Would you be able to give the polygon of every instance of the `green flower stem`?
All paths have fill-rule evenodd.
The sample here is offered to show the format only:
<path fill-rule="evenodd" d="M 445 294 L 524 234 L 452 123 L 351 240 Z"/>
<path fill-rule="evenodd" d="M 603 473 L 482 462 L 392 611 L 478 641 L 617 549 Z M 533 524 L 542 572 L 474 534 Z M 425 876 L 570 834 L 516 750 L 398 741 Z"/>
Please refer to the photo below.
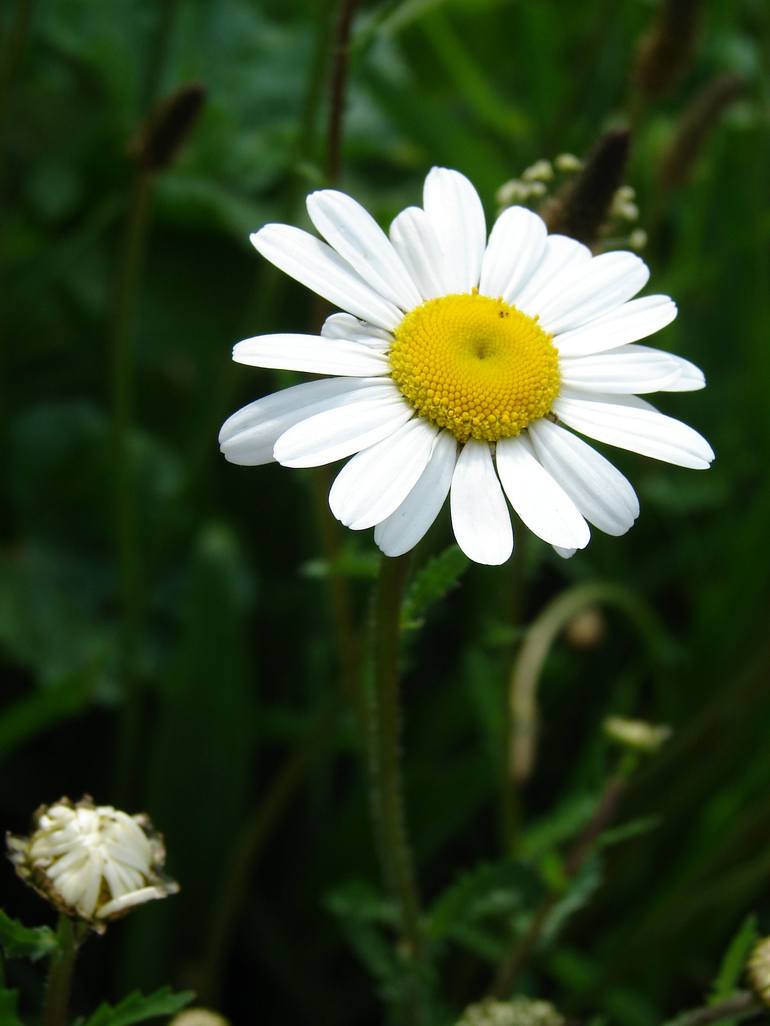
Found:
<path fill-rule="evenodd" d="M 51 956 L 49 972 L 45 993 L 42 1026 L 66 1026 L 71 989 L 74 965 L 80 940 L 78 926 L 67 916 L 60 914 L 57 929 L 58 947 Z"/>
<path fill-rule="evenodd" d="M 136 656 L 141 617 L 141 574 L 136 502 L 134 455 L 131 450 L 135 376 L 135 355 L 132 336 L 135 302 L 143 256 L 151 202 L 153 175 L 145 170 L 138 170 L 127 216 L 123 249 L 114 296 L 111 331 L 112 353 L 112 436 L 114 483 L 115 537 L 121 607 L 119 674 L 125 692 L 117 748 L 116 793 L 123 802 L 130 789 L 141 724 L 141 697 L 137 677 Z"/>
<path fill-rule="evenodd" d="M 625 755 L 621 760 L 616 770 L 608 779 L 591 818 L 567 854 L 565 861 L 565 873 L 569 879 L 574 879 L 595 850 L 601 836 L 613 820 L 619 804 L 626 791 L 629 779 L 636 765 L 636 758 Z M 535 949 L 545 926 L 561 895 L 555 893 L 547 896 L 534 914 L 526 933 L 500 965 L 489 995 L 492 999 L 503 999 L 510 995 L 512 987 L 519 973 Z"/>
<path fill-rule="evenodd" d="M 401 602 L 410 559 L 407 555 L 395 558 L 382 557 L 375 601 L 374 660 L 374 709 L 370 721 L 372 791 L 373 813 L 381 863 L 386 881 L 399 906 L 400 928 L 403 943 L 410 957 L 416 961 L 421 959 L 423 950 L 420 906 L 407 829 L 403 796 L 400 737 L 401 733 L 401 718 L 399 704 L 399 645 Z"/>
<path fill-rule="evenodd" d="M 704 1026 L 726 1020 L 737 1022 L 749 1017 L 758 1015 L 766 1012 L 766 1008 L 755 995 L 748 991 L 740 991 L 721 1002 L 680 1013 L 665 1026 Z"/>
<path fill-rule="evenodd" d="M 222 892 L 216 905 L 208 935 L 209 939 L 206 963 L 195 988 L 204 1003 L 215 1006 L 219 1003 L 222 974 L 244 904 L 244 897 L 252 880 L 255 868 L 273 832 L 306 779 L 316 757 L 333 736 L 339 706 L 334 700 L 322 710 L 313 728 L 302 744 L 289 754 L 273 779 L 264 797 L 245 824 L 229 859 L 226 872 L 222 878 Z"/>
<path fill-rule="evenodd" d="M 514 727 L 512 710 L 506 681 L 502 694 L 502 719 L 504 726 L 504 741 L 500 764 L 501 769 L 500 792 L 500 821 L 502 845 L 507 853 L 514 853 L 518 844 L 522 803 L 519 783 L 512 772 L 508 755 L 508 740 L 512 735 Z M 515 544 L 513 554 L 509 565 L 508 620 L 515 635 L 509 656 L 511 663 L 516 658 L 520 644 L 519 632 L 521 627 L 524 610 L 524 589 L 527 531 L 517 515 L 513 513 Z"/>
<path fill-rule="evenodd" d="M 335 183 L 339 177 L 341 169 L 343 128 L 345 104 L 349 71 L 349 61 L 350 39 L 353 19 L 359 0 L 341 0 L 339 5 L 337 23 L 335 35 L 330 90 L 329 117 L 327 131 L 326 173 L 330 183 Z"/>
<path fill-rule="evenodd" d="M 533 774 L 537 751 L 538 714 L 537 705 L 537 690 L 544 666 L 555 641 L 573 617 L 583 609 L 594 604 L 611 605 L 623 611 L 646 642 L 650 654 L 659 649 L 661 639 L 666 640 L 665 632 L 651 608 L 629 589 L 609 581 L 591 581 L 572 586 L 559 595 L 543 609 L 527 630 L 512 669 L 509 688 L 510 710 L 509 760 L 511 776 L 521 784 Z"/>

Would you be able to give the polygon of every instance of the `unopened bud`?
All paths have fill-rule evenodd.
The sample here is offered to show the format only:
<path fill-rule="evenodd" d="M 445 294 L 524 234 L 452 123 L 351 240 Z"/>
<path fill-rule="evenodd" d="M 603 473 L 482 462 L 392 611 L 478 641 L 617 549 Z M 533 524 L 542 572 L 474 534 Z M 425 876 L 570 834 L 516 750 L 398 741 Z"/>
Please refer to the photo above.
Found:
<path fill-rule="evenodd" d="M 516 997 L 509 1001 L 488 1000 L 468 1006 L 456 1026 L 564 1026 L 565 1019 L 549 1002 L 523 997 Z"/>
<path fill-rule="evenodd" d="M 168 1026 L 229 1026 L 228 1020 L 216 1012 L 203 1008 L 191 1008 L 183 1011 L 174 1017 Z"/>
<path fill-rule="evenodd" d="M 669 739 L 672 733 L 671 728 L 666 725 L 656 725 L 643 721 L 614 716 L 609 716 L 604 721 L 603 728 L 605 733 L 609 738 L 634 751 L 648 753 L 654 753 Z"/>
<path fill-rule="evenodd" d="M 536 181 L 544 182 L 552 180 L 554 176 L 553 168 L 550 162 L 545 159 L 540 159 L 523 171 L 521 176 L 523 180 L 531 182 Z"/>
<path fill-rule="evenodd" d="M 572 647 L 580 649 L 586 649 L 594 647 L 604 639 L 606 632 L 606 622 L 602 612 L 598 607 L 592 606 L 577 612 L 568 623 L 565 629 L 565 638 Z"/>
<path fill-rule="evenodd" d="M 634 65 L 633 80 L 640 94 L 649 98 L 660 98 L 688 71 L 695 50 L 700 20 L 701 0 L 662 0 L 653 23 L 639 41 Z"/>
<path fill-rule="evenodd" d="M 582 169 L 583 163 L 576 155 L 569 153 L 562 153 L 555 158 L 554 163 L 556 169 L 563 173 L 573 173 Z"/>
<path fill-rule="evenodd" d="M 770 1007 L 770 937 L 765 937 L 757 943 L 750 954 L 746 969 L 748 979 L 752 989 L 757 997 L 765 1006 Z"/>
<path fill-rule="evenodd" d="M 22 879 L 64 914 L 87 922 L 98 933 L 104 932 L 107 922 L 123 915 L 133 907 L 177 893 L 179 885 L 164 875 L 165 850 L 162 837 L 154 831 L 148 818 L 143 815 L 131 816 L 110 806 L 96 806 L 88 796 L 76 803 L 64 798 L 50 806 L 40 806 L 33 818 L 33 830 L 29 837 L 7 835 L 8 854 Z"/>
<path fill-rule="evenodd" d="M 206 89 L 198 83 L 190 83 L 182 87 L 158 104 L 130 146 L 130 152 L 141 166 L 152 172 L 161 170 L 171 165 L 188 139 L 204 104 Z"/>
<path fill-rule="evenodd" d="M 543 213 L 550 232 L 563 233 L 590 246 L 596 242 L 621 182 L 628 156 L 630 141 L 630 131 L 624 127 L 605 132 L 587 158 L 581 171 L 570 180 L 549 203 Z"/>
<path fill-rule="evenodd" d="M 647 232 L 644 229 L 638 228 L 630 233 L 628 241 L 629 246 L 636 251 L 640 251 L 646 247 L 648 240 Z"/>

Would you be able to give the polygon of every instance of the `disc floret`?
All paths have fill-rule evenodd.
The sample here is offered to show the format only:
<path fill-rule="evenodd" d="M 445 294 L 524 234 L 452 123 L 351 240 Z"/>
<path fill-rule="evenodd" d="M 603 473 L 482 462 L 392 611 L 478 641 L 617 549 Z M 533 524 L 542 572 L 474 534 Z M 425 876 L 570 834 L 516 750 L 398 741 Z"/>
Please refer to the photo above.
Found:
<path fill-rule="evenodd" d="M 558 354 L 550 335 L 531 317 L 501 300 L 474 292 L 431 299 L 409 312 L 395 331 L 389 355 L 392 379 L 419 415 L 439 427 L 449 429 L 461 444 L 472 438 L 491 442 L 518 435 L 529 423 L 547 414 L 560 389 Z"/>

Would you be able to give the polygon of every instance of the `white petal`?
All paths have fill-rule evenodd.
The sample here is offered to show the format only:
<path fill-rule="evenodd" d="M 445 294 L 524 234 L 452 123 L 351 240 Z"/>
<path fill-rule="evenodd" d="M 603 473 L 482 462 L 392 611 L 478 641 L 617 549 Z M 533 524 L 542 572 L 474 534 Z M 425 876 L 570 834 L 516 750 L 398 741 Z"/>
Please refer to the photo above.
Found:
<path fill-rule="evenodd" d="M 560 360 L 560 372 L 563 385 L 581 391 L 640 394 L 662 390 L 677 390 L 677 383 L 683 371 L 679 358 L 665 352 L 648 347 L 631 344 L 608 352 L 577 357 L 565 357 Z"/>
<path fill-rule="evenodd" d="M 568 548 L 556 546 L 552 546 L 557 555 L 564 559 L 568 559 L 572 558 L 575 554 L 577 550 L 573 548 Z"/>
<path fill-rule="evenodd" d="M 393 340 L 392 334 L 384 329 L 377 327 L 346 313 L 336 313 L 327 317 L 321 330 L 321 335 L 325 338 L 346 340 L 358 342 L 383 352 L 388 350 Z"/>
<path fill-rule="evenodd" d="M 333 304 L 382 328 L 393 329 L 399 324 L 404 315 L 397 307 L 384 298 L 361 278 L 340 255 L 325 243 L 299 228 L 278 224 L 268 224 L 250 237 L 256 249 L 276 266 Z"/>
<path fill-rule="evenodd" d="M 517 294 L 511 297 L 516 306 L 524 312 L 532 316 L 537 314 L 540 307 L 553 295 L 558 295 L 559 289 L 553 285 L 562 274 L 589 263 L 592 258 L 591 250 L 583 244 L 566 236 L 555 234 L 547 237 L 543 255 L 535 271 Z"/>
<path fill-rule="evenodd" d="M 563 356 L 582 356 L 605 351 L 642 339 L 660 330 L 674 320 L 677 314 L 676 304 L 666 295 L 644 296 L 625 303 L 615 310 L 581 327 L 555 335 L 554 344 Z"/>
<path fill-rule="evenodd" d="M 496 456 L 498 474 L 509 501 L 525 525 L 534 533 L 549 543 L 565 547 L 584 548 L 590 538 L 590 531 L 586 522 L 572 500 L 537 459 L 527 438 L 520 436 L 497 441 Z"/>
<path fill-rule="evenodd" d="M 274 448 L 274 456 L 282 465 L 292 467 L 306 467 L 323 465 L 349 456 L 376 443 L 394 433 L 413 416 L 413 410 L 393 386 L 382 386 L 382 394 L 377 398 L 362 398 L 346 406 L 332 408 L 297 423 L 278 438 Z"/>
<path fill-rule="evenodd" d="M 613 310 L 633 297 L 646 283 L 649 277 L 649 268 L 637 255 L 629 252 L 621 251 L 601 254 L 575 270 L 560 273 L 554 283 L 559 288 L 559 292 L 538 309 L 541 326 L 547 331 L 554 334 L 578 327 Z"/>
<path fill-rule="evenodd" d="M 638 399 L 634 404 L 629 402 L 630 397 L 596 395 L 575 395 L 563 394 L 554 402 L 553 411 L 563 422 L 581 433 L 606 443 L 674 464 L 693 469 L 707 469 L 715 454 L 707 441 L 693 429 L 679 421 L 656 411 Z"/>
<path fill-rule="evenodd" d="M 674 354 L 667 354 L 669 360 L 674 361 L 679 370 L 679 377 L 672 383 L 667 386 L 665 390 L 678 392 L 699 390 L 705 387 L 706 382 L 703 371 L 692 362 Z M 638 349 L 648 348 L 639 346 Z"/>
<path fill-rule="evenodd" d="M 495 473 L 489 443 L 471 440 L 463 446 L 455 468 L 451 484 L 450 503 L 453 529 L 458 544 L 468 557 L 478 563 L 493 565 L 504 563 L 510 556 L 513 549 L 513 533 L 509 514 L 501 486 Z"/>
<path fill-rule="evenodd" d="M 448 264 L 437 235 L 425 211 L 418 207 L 408 207 L 393 220 L 390 229 L 390 237 L 394 247 L 409 271 L 423 299 L 427 300 L 451 293 L 453 289 L 453 277 L 445 272 Z"/>
<path fill-rule="evenodd" d="M 259 336 L 239 342 L 234 348 L 233 355 L 235 362 L 251 366 L 347 376 L 368 376 L 383 375 L 389 373 L 389 364 L 384 355 L 354 341 L 332 340 L 312 335 L 290 334 L 276 334 Z"/>
<path fill-rule="evenodd" d="M 622 535 L 630 529 L 639 513 L 639 503 L 633 487 L 620 471 L 588 444 L 567 430 L 544 418 L 529 425 L 528 432 L 538 459 L 561 485 L 587 520 L 602 531 L 614 536 Z"/>
<path fill-rule="evenodd" d="M 379 293 L 395 305 L 406 311 L 420 304 L 422 300 L 406 268 L 385 234 L 370 214 L 350 196 L 335 190 L 322 190 L 308 195 L 307 208 L 314 225 L 336 251 Z"/>
<path fill-rule="evenodd" d="M 125 894 L 106 903 L 99 908 L 96 914 L 98 919 L 108 918 L 136 906 L 151 900 L 164 898 L 168 892 L 159 886 L 147 886 L 133 892 Z"/>
<path fill-rule="evenodd" d="M 418 544 L 433 523 L 441 509 L 449 492 L 457 458 L 457 444 L 453 435 L 445 429 L 437 438 L 428 464 L 409 494 L 395 511 L 375 527 L 375 542 L 385 554 L 392 557 L 404 554 Z"/>
<path fill-rule="evenodd" d="M 421 418 L 413 418 L 397 431 L 380 442 L 354 456 L 342 469 L 335 480 L 329 495 L 329 504 L 334 516 L 354 531 L 372 527 L 394 512 L 410 492 L 428 464 L 438 430 Z"/>
<path fill-rule="evenodd" d="M 493 226 L 483 259 L 479 288 L 482 294 L 511 303 L 538 267 L 545 250 L 547 230 L 543 221 L 538 215 L 523 207 L 514 206 L 503 211 Z"/>
<path fill-rule="evenodd" d="M 300 384 L 262 398 L 242 408 L 228 418 L 220 429 L 219 440 L 221 450 L 229 462 L 245 466 L 255 466 L 273 462 L 273 449 L 278 437 L 298 422 L 319 413 L 369 395 L 381 396 L 381 382 L 374 379 L 331 378 Z"/>
<path fill-rule="evenodd" d="M 423 196 L 425 211 L 440 243 L 444 257 L 442 279 L 449 282 L 451 292 L 462 293 L 469 292 L 478 285 L 483 255 L 486 243 L 486 228 L 483 208 L 476 190 L 467 178 L 459 172 L 435 166 L 426 177 Z"/>

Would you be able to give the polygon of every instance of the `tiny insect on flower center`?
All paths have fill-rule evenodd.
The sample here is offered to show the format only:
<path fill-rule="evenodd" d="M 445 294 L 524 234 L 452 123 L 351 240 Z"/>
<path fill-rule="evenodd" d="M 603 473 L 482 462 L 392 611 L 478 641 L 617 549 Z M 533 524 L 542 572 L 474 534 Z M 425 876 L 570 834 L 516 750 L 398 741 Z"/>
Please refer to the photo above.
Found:
<path fill-rule="evenodd" d="M 558 353 L 550 337 L 531 316 L 500 300 L 474 293 L 454 294 L 430 300 L 408 312 L 396 330 L 389 354 L 392 379 L 418 414 L 435 425 L 448 429 L 461 442 L 473 439 L 492 441 L 518 435 L 528 424 L 548 413 L 560 387 Z"/>

